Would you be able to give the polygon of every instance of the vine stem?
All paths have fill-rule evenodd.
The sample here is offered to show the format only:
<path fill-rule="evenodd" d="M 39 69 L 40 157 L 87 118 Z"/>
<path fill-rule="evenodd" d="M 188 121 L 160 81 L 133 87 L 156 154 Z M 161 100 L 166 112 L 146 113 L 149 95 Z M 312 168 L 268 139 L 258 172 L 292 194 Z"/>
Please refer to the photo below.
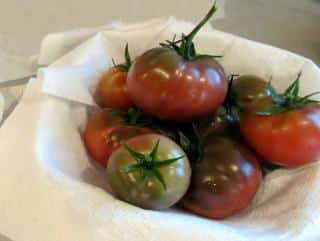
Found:
<path fill-rule="evenodd" d="M 172 41 L 168 40 L 167 39 L 164 43 L 160 43 L 160 46 L 170 48 L 174 50 L 181 56 L 185 59 L 190 61 L 195 60 L 221 57 L 223 56 L 208 55 L 206 54 L 197 54 L 195 46 L 193 42 L 193 40 L 202 27 L 208 22 L 210 18 L 214 15 L 217 10 L 217 5 L 216 1 L 215 1 L 210 9 L 203 19 L 196 25 L 190 33 L 186 35 L 182 34 L 181 39 L 177 40 L 175 40 L 175 36 Z"/>
<path fill-rule="evenodd" d="M 214 14 L 217 10 L 218 10 L 217 5 L 215 1 L 213 5 L 207 14 L 198 24 L 187 36 L 185 36 L 186 39 L 191 42 L 195 36 L 199 31 L 208 21 Z"/>
<path fill-rule="evenodd" d="M 193 40 L 196 35 L 199 31 L 208 21 L 214 14 L 217 10 L 218 9 L 217 7 L 216 0 L 213 5 L 207 14 L 196 26 L 188 35 L 184 37 L 184 38 L 186 42 L 186 49 L 187 53 L 190 53 L 190 50 L 192 46 L 193 42 Z"/>

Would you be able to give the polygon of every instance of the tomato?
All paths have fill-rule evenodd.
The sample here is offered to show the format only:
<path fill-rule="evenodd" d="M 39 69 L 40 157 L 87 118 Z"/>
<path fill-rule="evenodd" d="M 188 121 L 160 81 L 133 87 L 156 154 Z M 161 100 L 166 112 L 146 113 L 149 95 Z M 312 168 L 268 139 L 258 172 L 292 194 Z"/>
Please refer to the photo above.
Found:
<path fill-rule="evenodd" d="M 132 138 L 127 141 L 127 145 L 121 147 L 112 154 L 109 161 L 107 169 L 107 174 L 110 185 L 115 195 L 120 199 L 140 207 L 148 209 L 164 209 L 170 207 L 180 200 L 187 190 L 190 182 L 191 172 L 189 161 L 182 149 L 171 140 L 164 136 L 155 134 L 148 134 Z"/>
<path fill-rule="evenodd" d="M 127 92 L 127 79 L 128 71 L 131 66 L 132 62 L 129 52 L 128 43 L 125 48 L 124 59 L 125 57 L 125 63 L 116 65 L 114 62 L 114 67 L 110 68 L 109 70 L 105 72 L 101 78 L 95 93 L 95 98 L 98 104 L 102 107 L 107 107 L 115 109 L 120 109 L 126 111 L 133 105 L 132 101 Z"/>
<path fill-rule="evenodd" d="M 257 192 L 262 181 L 262 175 L 260 166 L 254 155 L 246 148 L 242 145 L 234 141 L 229 138 L 212 135 L 208 135 L 204 141 L 204 151 L 202 159 L 193 168 L 192 178 L 189 190 L 180 203 L 186 209 L 196 214 L 210 218 L 217 219 L 225 218 L 238 212 L 246 208 Z"/>
<path fill-rule="evenodd" d="M 108 71 L 104 73 L 99 83 L 95 94 L 95 98 L 98 104 L 102 107 L 107 107 L 116 109 L 127 110 L 133 105 L 132 101 L 127 92 L 127 87 L 126 83 L 127 77 L 127 72 L 124 71 L 116 67 L 111 67 Z"/>
<path fill-rule="evenodd" d="M 239 110 L 243 110 L 254 103 L 256 101 L 263 98 L 267 98 L 271 95 L 269 84 L 263 79 L 259 77 L 252 75 L 244 75 L 234 79 L 235 75 L 232 75 L 228 85 L 228 92 L 222 106 L 218 110 L 214 116 L 210 118 L 206 118 L 207 123 L 204 128 L 201 132 L 205 135 L 208 133 L 214 133 L 217 135 L 227 136 L 235 138 L 239 140 L 241 139 L 239 125 Z"/>
<path fill-rule="evenodd" d="M 232 89 L 234 96 L 236 102 L 240 108 L 244 108 L 252 103 L 257 100 L 268 97 L 270 95 L 269 86 L 267 82 L 263 79 L 257 76 L 251 75 L 244 75 L 237 78 L 232 81 Z"/>
<path fill-rule="evenodd" d="M 221 136 L 227 136 L 237 138 L 239 135 L 239 125 L 237 120 L 236 120 L 231 116 L 227 114 L 220 114 L 222 115 L 218 115 L 214 116 L 212 120 L 205 130 L 202 133 L 203 137 L 209 134 L 213 134 Z"/>
<path fill-rule="evenodd" d="M 278 94 L 270 85 L 271 98 L 262 99 L 251 106 L 241 115 L 240 126 L 241 132 L 244 138 L 253 149 L 267 161 L 283 166 L 290 167 L 294 167 L 316 161 L 320 158 L 320 109 L 319 102 L 309 98 L 319 92 L 302 97 L 299 96 L 300 79 L 302 73 L 299 73 L 297 78 L 282 94 Z"/>
<path fill-rule="evenodd" d="M 309 104 L 304 107 L 266 116 L 257 115 L 255 112 L 245 113 L 241 116 L 240 127 L 242 135 L 249 145 L 260 155 L 266 160 L 279 165 L 289 167 L 294 167 L 316 161 L 320 158 L 320 107 L 316 104 Z M 256 105 L 254 110 L 261 109 L 261 106 L 266 106 L 266 101 L 261 101 Z"/>
<path fill-rule="evenodd" d="M 225 73 L 222 66 L 215 60 L 213 56 L 197 54 L 192 40 L 201 27 L 213 14 L 217 9 L 213 6 L 206 17 L 197 25 L 193 31 L 178 41 L 168 41 L 160 47 L 149 50 L 136 59 L 129 71 L 127 82 L 128 92 L 134 103 L 143 111 L 164 120 L 183 121 L 195 120 L 215 112 L 222 103 L 226 95 L 228 86 Z"/>
<path fill-rule="evenodd" d="M 181 121 L 193 120 L 207 115 L 215 111 L 222 102 L 225 97 L 227 89 L 227 84 L 225 74 L 221 65 L 211 59 L 204 59 L 192 61 L 186 61 L 173 50 L 165 48 L 156 48 L 150 50 L 136 59 L 128 75 L 128 91 L 135 104 L 144 111 L 161 119 Z"/>
<path fill-rule="evenodd" d="M 127 140 L 132 137 L 143 134 L 150 133 L 151 131 L 150 129 L 138 126 L 125 125 L 126 124 L 122 116 L 117 112 L 108 110 L 109 109 L 104 109 L 98 111 L 92 115 L 89 119 L 85 129 L 84 136 L 84 140 L 85 146 L 90 156 L 103 166 L 106 167 L 109 157 L 113 151 L 121 146 L 122 142 Z"/>

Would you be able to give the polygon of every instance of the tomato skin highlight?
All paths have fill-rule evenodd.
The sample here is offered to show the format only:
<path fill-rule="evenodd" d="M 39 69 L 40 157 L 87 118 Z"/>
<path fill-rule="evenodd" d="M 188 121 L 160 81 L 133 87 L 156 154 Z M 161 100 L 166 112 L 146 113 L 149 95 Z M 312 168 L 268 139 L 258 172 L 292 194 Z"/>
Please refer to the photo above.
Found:
<path fill-rule="evenodd" d="M 155 176 L 149 176 L 142 182 L 139 171 L 132 172 L 128 173 L 124 171 L 125 167 L 137 163 L 132 157 L 124 146 L 115 151 L 110 158 L 107 169 L 107 174 L 111 188 L 118 198 L 127 202 L 146 209 L 165 209 L 170 207 L 180 200 L 187 190 L 190 182 L 191 172 L 189 161 L 182 149 L 170 139 L 164 136 L 156 134 L 148 134 L 135 137 L 127 141 L 127 145 L 134 150 L 144 154 L 149 154 L 157 141 L 159 141 L 159 146 L 157 154 L 157 159 L 162 160 L 179 157 L 183 157 L 172 164 L 159 168 L 166 184 L 166 189 L 164 189 L 162 185 Z"/>
<path fill-rule="evenodd" d="M 185 60 L 172 49 L 164 48 L 153 48 L 137 58 L 131 67 L 128 76 L 127 83 L 128 91 L 134 103 L 143 111 L 161 119 L 177 121 L 188 121 L 197 119 L 208 115 L 216 111 L 223 101 L 227 92 L 227 82 L 224 70 L 220 64 L 211 58 L 200 59 L 189 61 Z"/>
<path fill-rule="evenodd" d="M 270 94 L 270 92 L 268 88 L 268 83 L 266 80 L 254 75 L 243 75 L 233 80 L 232 85 L 232 89 L 234 93 L 236 100 L 236 101 L 240 108 L 245 108 L 250 105 L 256 101 L 260 99 L 267 98 Z"/>
<path fill-rule="evenodd" d="M 88 121 L 84 133 L 84 143 L 87 150 L 90 156 L 100 164 L 104 167 L 106 167 L 109 158 L 113 151 L 120 147 L 123 141 L 125 141 L 132 137 L 152 132 L 150 129 L 142 127 L 136 126 L 130 126 L 125 124 L 123 118 L 119 115 L 113 112 L 108 109 L 104 109 L 98 111 L 91 116 Z"/>
<path fill-rule="evenodd" d="M 264 159 L 272 163 L 287 167 L 295 167 L 316 161 L 320 158 L 320 107 L 314 104 L 310 104 L 300 108 L 281 113 L 275 114 L 268 116 L 259 116 L 253 113 L 245 113 L 241 116 L 240 127 L 242 135 L 249 145 Z"/>
<path fill-rule="evenodd" d="M 221 219 L 232 215 L 246 208 L 255 195 L 259 188 L 262 181 L 262 174 L 260 166 L 255 156 L 246 148 L 242 145 L 226 137 L 211 135 L 206 138 L 203 158 L 193 169 L 191 185 L 187 193 L 181 202 L 182 207 L 196 214 L 213 219 Z"/>
<path fill-rule="evenodd" d="M 120 109 L 125 111 L 129 109 L 133 104 L 127 92 L 127 85 L 126 87 L 127 77 L 128 73 L 116 67 L 113 67 L 106 71 L 101 78 L 95 93 L 95 98 L 98 104 L 102 107 L 107 107 L 115 109 Z"/>

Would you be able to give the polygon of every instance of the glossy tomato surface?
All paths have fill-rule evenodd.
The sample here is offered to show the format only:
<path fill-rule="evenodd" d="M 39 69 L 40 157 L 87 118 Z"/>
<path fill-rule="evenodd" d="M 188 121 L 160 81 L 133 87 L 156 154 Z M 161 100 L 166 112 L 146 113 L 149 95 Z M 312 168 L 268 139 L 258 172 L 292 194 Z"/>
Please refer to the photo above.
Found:
<path fill-rule="evenodd" d="M 270 94 L 267 81 L 264 80 L 264 79 L 254 75 L 243 75 L 233 80 L 232 85 L 232 90 L 235 96 L 235 100 L 237 104 L 238 104 L 240 108 L 246 108 L 247 106 L 260 99 L 268 97 Z"/>
<path fill-rule="evenodd" d="M 185 121 L 194 120 L 208 115 L 214 112 L 222 103 L 227 93 L 227 82 L 224 70 L 218 62 L 211 58 L 204 58 L 196 60 L 185 60 L 173 50 L 168 48 L 155 48 L 148 51 L 136 59 L 129 72 L 127 81 L 128 91 L 133 101 L 139 108 L 145 112 L 161 119 L 177 121 Z"/>
<path fill-rule="evenodd" d="M 193 169 L 191 185 L 187 193 L 181 202 L 182 206 L 186 209 L 196 214 L 210 218 L 217 219 L 225 218 L 246 208 L 257 192 L 262 180 L 262 175 L 260 166 L 255 156 L 244 146 L 228 138 L 209 135 L 204 142 L 204 153 L 203 158 Z"/>
<path fill-rule="evenodd" d="M 102 107 L 107 107 L 115 109 L 128 110 L 133 104 L 127 92 L 127 87 L 126 83 L 127 79 L 127 72 L 116 67 L 113 67 L 106 71 L 103 75 L 100 80 L 95 93 L 95 98 L 98 104 Z"/>
<path fill-rule="evenodd" d="M 175 204 L 186 192 L 190 183 L 191 171 L 188 158 L 181 148 L 171 140 L 165 136 L 153 134 L 148 134 L 129 139 L 127 145 L 134 150 L 144 154 L 149 154 L 159 140 L 159 145 L 156 157 L 159 160 L 163 160 L 180 157 L 182 158 L 169 165 L 158 168 L 162 175 L 163 179 L 166 184 L 166 188 L 164 188 L 160 181 L 152 174 L 151 169 L 145 180 L 141 182 L 141 173 L 138 171 L 128 173 L 124 171 L 128 165 L 137 164 L 137 162 L 130 154 L 124 146 L 120 148 L 112 154 L 108 165 L 107 172 L 108 179 L 113 191 L 118 198 L 127 202 L 146 209 L 165 209 Z"/>
<path fill-rule="evenodd" d="M 213 117 L 207 128 L 202 131 L 202 135 L 205 136 L 215 134 L 213 135 L 223 136 L 227 136 L 231 137 L 236 138 L 240 136 L 239 124 L 237 120 L 236 120 L 231 116 L 227 114 L 223 114 L 225 115 L 217 115 Z"/>
<path fill-rule="evenodd" d="M 122 143 L 132 137 L 143 134 L 150 133 L 151 131 L 150 129 L 142 127 L 126 125 L 124 122 L 123 117 L 118 113 L 114 111 L 108 109 L 104 109 L 98 111 L 91 116 L 88 121 L 86 127 L 84 134 L 84 142 L 87 150 L 91 157 L 101 164 L 102 166 L 106 167 L 109 157 L 114 150 L 120 147 Z"/>
<path fill-rule="evenodd" d="M 241 132 L 244 138 L 253 149 L 267 161 L 280 165 L 288 167 L 294 167 L 316 161 L 320 158 L 320 105 L 310 104 L 298 109 L 291 110 L 281 113 L 276 113 L 269 116 L 260 116 L 255 114 L 255 111 L 267 105 L 261 101 L 249 112 L 243 113 L 241 117 L 240 124 Z"/>

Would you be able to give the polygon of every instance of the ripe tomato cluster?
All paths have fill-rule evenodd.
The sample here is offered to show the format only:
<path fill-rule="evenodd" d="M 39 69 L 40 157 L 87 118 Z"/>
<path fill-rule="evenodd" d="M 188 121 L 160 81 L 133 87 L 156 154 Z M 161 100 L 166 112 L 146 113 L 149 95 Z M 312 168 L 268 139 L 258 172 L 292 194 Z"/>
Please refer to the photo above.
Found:
<path fill-rule="evenodd" d="M 165 209 L 177 204 L 185 209 L 202 216 L 218 219 L 227 217 L 245 209 L 254 197 L 260 187 L 264 171 L 271 166 L 276 167 L 295 167 L 315 161 L 320 157 L 320 109 L 318 102 L 310 99 L 311 95 L 299 97 L 299 76 L 284 93 L 278 94 L 267 81 L 256 76 L 248 75 L 227 77 L 222 66 L 218 63 L 215 56 L 197 53 L 193 41 L 194 36 L 216 11 L 215 4 L 202 21 L 187 35 L 182 35 L 181 39 L 169 41 L 147 51 L 133 60 L 130 59 L 128 44 L 125 49 L 125 64 L 115 65 L 102 76 L 95 95 L 97 102 L 102 108 L 89 118 L 84 134 L 84 142 L 90 156 L 105 168 L 113 192 L 120 199 L 143 208 L 152 209 Z"/>

